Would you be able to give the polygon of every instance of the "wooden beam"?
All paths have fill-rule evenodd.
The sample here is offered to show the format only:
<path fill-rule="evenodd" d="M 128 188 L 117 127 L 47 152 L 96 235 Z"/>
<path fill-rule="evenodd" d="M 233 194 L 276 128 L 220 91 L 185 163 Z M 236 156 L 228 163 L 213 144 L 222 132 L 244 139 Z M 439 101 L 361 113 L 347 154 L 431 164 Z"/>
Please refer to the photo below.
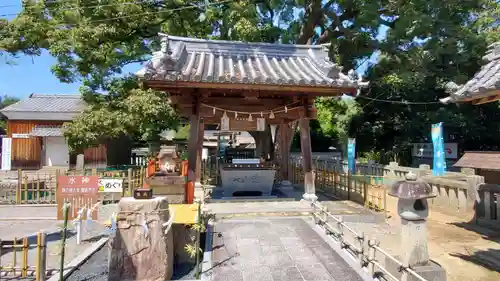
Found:
<path fill-rule="evenodd" d="M 224 112 L 220 110 L 215 110 L 215 114 L 213 109 L 205 106 L 200 106 L 199 110 L 200 118 L 206 119 L 215 118 L 220 119 L 223 115 Z M 300 111 L 303 109 L 297 108 L 291 108 L 284 112 L 278 112 L 274 113 L 276 119 L 286 119 L 297 120 L 300 116 Z M 192 106 L 184 106 L 180 105 L 182 106 L 177 106 L 178 113 L 182 116 L 190 116 L 192 111 L 193 111 Z M 309 117 L 306 118 L 315 119 L 316 117 L 316 109 L 311 107 L 309 110 Z M 252 118 L 260 117 L 260 111 L 256 109 L 255 114 L 252 114 Z M 263 117 L 269 119 L 269 113 L 266 113 L 266 110 L 262 110 L 263 112 Z M 231 112 L 226 112 L 229 118 L 234 118 L 235 114 Z M 238 114 L 238 117 L 243 118 L 241 117 L 248 118 L 248 114 Z"/>
<path fill-rule="evenodd" d="M 500 100 L 500 91 L 494 91 L 492 94 L 492 95 L 478 99 L 472 100 L 472 104 L 477 105 L 489 103 L 493 102 L 498 101 Z"/>
<path fill-rule="evenodd" d="M 338 96 L 344 93 L 355 95 L 358 89 L 354 88 L 339 88 L 324 86 L 285 85 L 276 85 L 254 84 L 221 83 L 194 82 L 180 81 L 148 80 L 150 81 L 144 81 L 144 85 L 153 89 L 160 90 L 165 90 L 175 88 L 202 89 L 218 89 L 242 91 L 272 91 L 285 93 L 289 93 L 291 95 L 324 96 Z"/>

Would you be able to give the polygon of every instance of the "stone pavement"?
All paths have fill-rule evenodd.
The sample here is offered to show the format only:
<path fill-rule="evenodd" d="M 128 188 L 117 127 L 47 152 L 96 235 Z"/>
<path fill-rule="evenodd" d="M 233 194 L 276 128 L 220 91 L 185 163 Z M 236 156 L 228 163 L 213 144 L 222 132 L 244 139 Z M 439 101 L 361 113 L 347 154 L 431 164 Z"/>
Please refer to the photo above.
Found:
<path fill-rule="evenodd" d="M 234 219 L 218 220 L 214 226 L 213 261 L 212 273 L 214 280 L 249 281 L 257 280 L 262 281 L 325 281 L 329 280 L 342 281 L 364 280 L 347 264 L 306 221 L 312 218 L 291 217 L 287 218 L 269 217 L 240 220 Z"/>

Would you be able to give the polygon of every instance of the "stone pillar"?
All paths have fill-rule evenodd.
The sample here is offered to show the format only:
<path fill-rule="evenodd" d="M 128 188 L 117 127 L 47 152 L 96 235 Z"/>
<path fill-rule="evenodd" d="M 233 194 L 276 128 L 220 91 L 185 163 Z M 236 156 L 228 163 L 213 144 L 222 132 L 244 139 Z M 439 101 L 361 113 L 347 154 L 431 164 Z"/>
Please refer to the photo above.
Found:
<path fill-rule="evenodd" d="M 313 202 L 317 200 L 317 197 L 315 193 L 315 182 L 314 175 L 312 167 L 312 151 L 310 135 L 310 128 L 308 116 L 308 105 L 306 102 L 302 111 L 302 115 L 299 122 L 300 130 L 301 145 L 302 163 L 303 170 L 304 176 L 304 192 L 303 199 L 309 201 Z"/>
<path fill-rule="evenodd" d="M 200 120 L 199 111 L 200 103 L 198 97 L 193 97 L 192 111 L 190 117 L 190 133 L 188 141 L 188 176 L 186 188 L 186 204 L 192 204 L 194 200 L 195 186 L 196 176 L 197 156 L 198 140 L 198 136 Z"/>
<path fill-rule="evenodd" d="M 163 225 L 170 220 L 170 214 L 168 208 L 168 203 L 166 197 L 159 197 L 148 200 L 137 200 L 131 197 L 123 197 L 118 204 L 117 227 L 116 234 L 109 241 L 110 251 L 108 268 L 109 272 L 108 277 L 108 281 L 131 280 L 141 281 L 168 280 L 172 279 L 174 258 L 173 253 L 173 235 L 171 229 L 165 234 L 166 226 Z M 143 226 L 147 224 L 147 229 Z"/>

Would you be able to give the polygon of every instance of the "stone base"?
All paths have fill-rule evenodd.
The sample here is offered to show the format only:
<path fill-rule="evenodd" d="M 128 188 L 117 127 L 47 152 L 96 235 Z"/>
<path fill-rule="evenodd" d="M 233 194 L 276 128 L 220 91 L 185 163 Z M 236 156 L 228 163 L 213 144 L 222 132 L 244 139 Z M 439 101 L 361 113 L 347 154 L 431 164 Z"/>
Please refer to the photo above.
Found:
<path fill-rule="evenodd" d="M 316 202 L 318 198 L 315 194 L 311 193 L 304 193 L 303 195 L 303 199 L 306 201 L 312 202 Z"/>
<path fill-rule="evenodd" d="M 428 265 L 418 266 L 413 266 L 412 269 L 418 274 L 428 281 L 446 281 L 447 279 L 446 273 L 445 269 L 438 264 L 431 260 Z M 390 259 L 386 257 L 385 262 L 385 267 L 391 274 L 400 279 L 402 274 L 399 270 L 398 266 Z M 407 281 L 420 281 L 418 279 L 409 274 Z M 400 260 L 401 257 L 395 256 L 396 259 Z M 393 280 L 389 277 L 386 277 L 387 280 Z"/>
<path fill-rule="evenodd" d="M 290 181 L 284 180 L 285 181 L 281 181 L 280 186 L 280 190 L 285 191 L 290 191 L 294 189 L 293 185 Z"/>
<path fill-rule="evenodd" d="M 140 200 L 130 197 L 126 197 L 121 199 L 118 205 L 117 226 L 116 235 L 110 239 L 110 257 L 108 267 L 109 272 L 108 277 L 109 281 L 129 280 L 142 281 L 149 281 L 170 280 L 172 277 L 174 256 L 173 235 L 172 230 L 165 234 L 165 227 L 162 225 L 169 220 L 170 216 L 168 203 L 166 197 L 158 197 L 148 200 Z M 144 221 L 147 225 L 147 233 L 144 229 Z"/>

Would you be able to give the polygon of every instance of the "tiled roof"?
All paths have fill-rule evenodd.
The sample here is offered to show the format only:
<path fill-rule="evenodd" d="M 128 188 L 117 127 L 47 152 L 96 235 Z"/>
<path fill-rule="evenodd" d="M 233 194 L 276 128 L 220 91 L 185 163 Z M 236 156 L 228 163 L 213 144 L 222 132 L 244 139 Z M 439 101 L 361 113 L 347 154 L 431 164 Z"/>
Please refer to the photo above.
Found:
<path fill-rule="evenodd" d="M 500 152 L 496 151 L 481 151 L 477 152 L 467 152 L 452 166 L 457 167 L 463 167 L 479 169 L 492 170 L 500 170 Z"/>
<path fill-rule="evenodd" d="M 18 102 L 2 109 L 0 112 L 9 119 L 14 120 L 70 120 L 85 109 L 85 104 L 80 95 L 56 95 L 36 94 L 32 94 L 29 98 Z"/>
<path fill-rule="evenodd" d="M 32 94 L 28 99 L 22 100 L 5 108 L 1 110 L 2 112 L 7 111 L 14 111 L 37 112 L 79 112 L 84 109 L 85 105 L 80 95 L 52 95 L 36 94 Z"/>
<path fill-rule="evenodd" d="M 489 93 L 493 93 L 495 91 L 500 91 L 500 41 L 491 45 L 487 53 L 483 58 L 486 62 L 479 72 L 470 80 L 466 84 L 459 86 L 453 83 L 449 83 L 447 87 L 454 92 L 448 97 L 441 100 L 443 103 L 458 102 L 465 100 L 471 100 L 471 99 L 487 97 Z"/>
<path fill-rule="evenodd" d="M 367 81 L 363 83 L 351 69 L 348 75 L 341 73 L 342 68 L 329 60 L 327 49 L 323 46 L 315 45 L 270 44 L 266 43 L 250 43 L 231 41 L 209 40 L 161 35 L 162 39 L 162 47 L 160 51 L 154 53 L 152 59 L 136 74 L 141 78 L 149 80 L 184 81 L 219 83 L 261 84 L 280 85 L 325 86 L 339 88 L 359 88 L 367 85 Z"/>
<path fill-rule="evenodd" d="M 59 136 L 63 136 L 62 127 L 60 126 L 36 125 L 32 130 L 30 134 L 31 136 L 44 137 Z"/>

